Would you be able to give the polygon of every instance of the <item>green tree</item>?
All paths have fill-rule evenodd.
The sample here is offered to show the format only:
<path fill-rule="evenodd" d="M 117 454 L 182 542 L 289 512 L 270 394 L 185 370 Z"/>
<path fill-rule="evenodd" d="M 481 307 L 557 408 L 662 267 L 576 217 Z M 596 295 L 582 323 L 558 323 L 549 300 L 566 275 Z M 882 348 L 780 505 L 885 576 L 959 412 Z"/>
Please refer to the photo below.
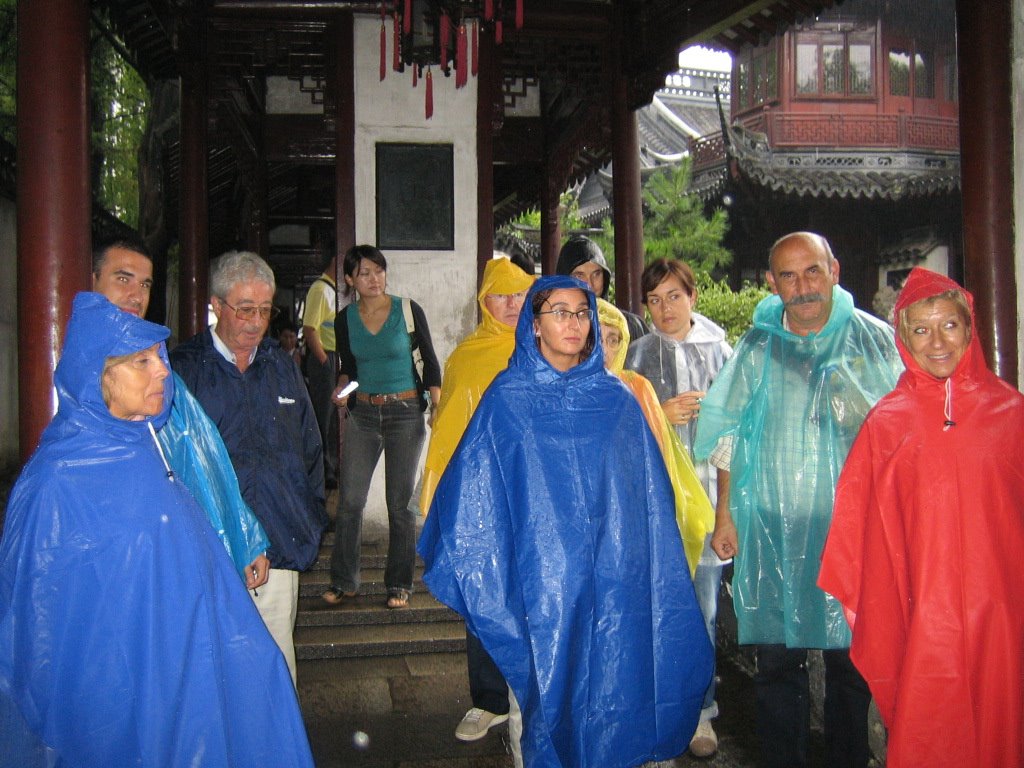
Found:
<path fill-rule="evenodd" d="M 703 203 L 698 196 L 689 192 L 691 176 L 689 158 L 685 158 L 680 164 L 660 170 L 651 176 L 643 189 L 643 199 L 646 210 L 644 228 L 645 264 L 657 258 L 679 258 L 684 260 L 697 272 L 714 273 L 732 263 L 732 254 L 721 244 L 729 225 L 725 210 L 717 208 L 709 218 L 704 215 Z"/>
<path fill-rule="evenodd" d="M 753 312 L 756 305 L 771 293 L 767 289 L 748 283 L 738 291 L 732 290 L 724 280 L 716 281 L 706 272 L 696 273 L 698 294 L 696 310 L 706 316 L 725 330 L 729 343 L 734 344 L 751 325 Z"/>

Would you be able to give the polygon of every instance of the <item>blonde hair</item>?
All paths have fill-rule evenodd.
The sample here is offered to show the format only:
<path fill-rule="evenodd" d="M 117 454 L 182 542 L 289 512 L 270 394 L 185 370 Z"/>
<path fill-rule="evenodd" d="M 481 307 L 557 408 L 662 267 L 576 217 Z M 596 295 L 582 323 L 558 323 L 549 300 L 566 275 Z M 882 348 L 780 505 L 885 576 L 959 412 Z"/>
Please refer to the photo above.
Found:
<path fill-rule="evenodd" d="M 909 348 L 909 334 L 910 336 L 908 317 L 910 308 L 925 304 L 931 305 L 940 300 L 950 300 L 955 304 L 967 331 L 966 341 L 970 341 L 972 333 L 971 312 L 966 297 L 960 290 L 952 289 L 925 298 L 910 304 L 900 309 L 896 318 L 899 336 L 904 345 Z"/>

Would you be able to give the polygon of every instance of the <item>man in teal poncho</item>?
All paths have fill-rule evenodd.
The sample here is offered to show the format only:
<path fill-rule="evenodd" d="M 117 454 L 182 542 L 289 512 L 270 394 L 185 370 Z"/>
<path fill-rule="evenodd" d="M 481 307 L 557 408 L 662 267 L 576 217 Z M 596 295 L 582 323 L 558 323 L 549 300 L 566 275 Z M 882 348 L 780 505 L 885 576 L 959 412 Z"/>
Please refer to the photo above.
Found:
<path fill-rule="evenodd" d="M 712 545 L 721 559 L 735 558 L 733 589 L 740 643 L 757 646 L 756 694 L 763 766 L 806 766 L 809 713 L 806 650 L 823 648 L 826 668 L 825 733 L 829 768 L 863 768 L 868 763 L 867 715 L 870 693 L 849 659 L 850 632 L 839 604 L 816 586 L 820 557 L 831 519 L 836 481 L 852 442 L 872 404 L 894 387 L 901 366 L 891 327 L 854 308 L 851 295 L 838 286 L 839 265 L 824 237 L 801 231 L 781 238 L 770 250 L 768 281 L 775 294 L 757 305 L 752 324 L 702 403 L 695 444 L 695 460 L 710 456 L 712 463 L 731 474 L 731 482 L 719 496 Z"/>

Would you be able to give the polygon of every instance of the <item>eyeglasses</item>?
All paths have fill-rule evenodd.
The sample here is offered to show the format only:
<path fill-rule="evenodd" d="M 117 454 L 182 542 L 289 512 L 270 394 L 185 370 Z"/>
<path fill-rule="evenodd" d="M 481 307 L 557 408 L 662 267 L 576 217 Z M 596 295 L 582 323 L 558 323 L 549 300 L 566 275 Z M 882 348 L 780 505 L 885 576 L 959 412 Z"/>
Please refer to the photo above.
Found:
<path fill-rule="evenodd" d="M 622 343 L 621 337 L 617 336 L 610 336 L 603 340 L 604 346 L 611 350 L 615 350 L 619 349 Z"/>
<path fill-rule="evenodd" d="M 239 307 L 235 307 L 229 304 L 223 299 L 218 299 L 223 305 L 234 311 L 236 318 L 246 321 L 251 321 L 258 315 L 263 320 L 272 320 L 280 314 L 280 310 L 277 306 L 267 307 L 249 306 Z"/>
<path fill-rule="evenodd" d="M 554 309 L 554 310 L 535 312 L 536 316 L 545 315 L 553 315 L 556 322 L 563 323 L 568 322 L 571 318 L 575 318 L 580 324 L 585 321 L 589 323 L 592 319 L 593 313 L 591 309 L 584 309 L 573 312 L 568 310 L 560 309 Z"/>

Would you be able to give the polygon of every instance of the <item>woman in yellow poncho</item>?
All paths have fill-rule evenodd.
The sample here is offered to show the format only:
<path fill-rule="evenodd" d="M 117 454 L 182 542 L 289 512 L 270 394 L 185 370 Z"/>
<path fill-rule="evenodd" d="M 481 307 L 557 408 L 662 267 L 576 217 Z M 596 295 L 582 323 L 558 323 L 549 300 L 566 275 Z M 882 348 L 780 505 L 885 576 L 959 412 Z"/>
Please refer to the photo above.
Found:
<path fill-rule="evenodd" d="M 457 346 L 446 362 L 440 399 L 434 418 L 424 469 L 420 506 L 423 515 L 428 513 L 435 489 L 484 392 L 498 373 L 506 367 L 515 346 L 515 327 L 525 294 L 536 278 L 527 274 L 503 255 L 499 255 L 486 264 L 478 295 L 481 317 L 479 326 Z"/>
<path fill-rule="evenodd" d="M 598 312 L 601 328 L 606 367 L 629 387 L 638 400 L 662 452 L 675 496 L 676 516 L 691 577 L 700 558 L 706 535 L 714 528 L 714 511 L 700 482 L 690 457 L 666 418 L 653 388 L 648 380 L 636 372 L 623 369 L 630 338 L 626 319 L 620 310 L 606 300 L 598 299 Z"/>
<path fill-rule="evenodd" d="M 425 462 L 420 507 L 425 516 L 428 512 L 438 483 L 484 393 L 498 373 L 506 368 L 515 346 L 515 328 L 526 293 L 536 279 L 510 261 L 507 256 L 498 256 L 487 263 L 478 295 L 481 317 L 480 325 L 456 347 L 446 362 L 441 393 Z M 456 728 L 455 735 L 458 740 L 472 741 L 485 737 L 490 728 L 507 720 L 509 708 L 507 685 L 501 673 L 478 639 L 467 631 L 467 659 L 472 707 Z"/>

